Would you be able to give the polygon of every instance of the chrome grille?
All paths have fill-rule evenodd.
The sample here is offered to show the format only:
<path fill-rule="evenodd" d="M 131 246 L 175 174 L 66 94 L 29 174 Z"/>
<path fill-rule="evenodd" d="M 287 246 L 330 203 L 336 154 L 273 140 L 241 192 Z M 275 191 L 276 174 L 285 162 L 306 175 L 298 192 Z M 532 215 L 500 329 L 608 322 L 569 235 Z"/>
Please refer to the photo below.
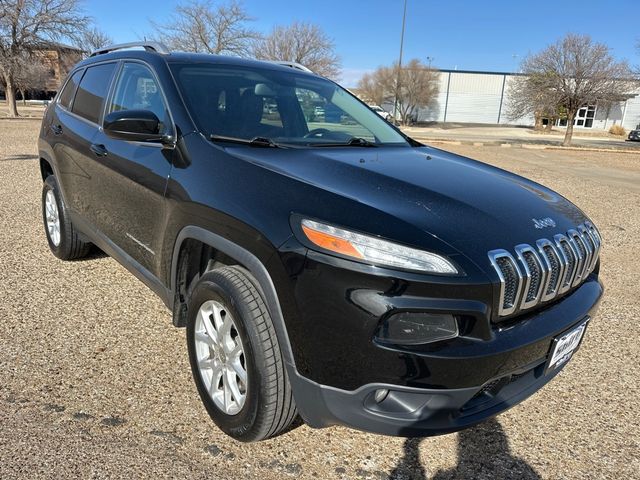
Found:
<path fill-rule="evenodd" d="M 590 269 L 593 269 L 597 263 L 601 247 L 601 238 L 599 233 L 593 224 L 589 222 L 585 222 L 584 226 L 586 227 L 586 230 L 591 239 L 592 243 L 594 247 L 594 253 Z"/>
<path fill-rule="evenodd" d="M 540 298 L 546 274 L 543 270 L 541 261 L 536 252 L 530 245 L 522 244 L 515 247 L 516 254 L 522 265 L 524 273 L 524 292 L 520 307 L 522 309 L 529 308 L 537 304 Z"/>
<path fill-rule="evenodd" d="M 518 307 L 517 303 L 522 287 L 522 275 L 515 260 L 507 250 L 495 250 L 488 253 L 492 265 L 496 270 L 500 279 L 500 291 L 499 308 L 503 315 L 508 315 L 514 312 Z"/>
<path fill-rule="evenodd" d="M 575 230 L 568 230 L 569 241 L 573 243 L 575 249 L 577 254 L 577 260 L 576 271 L 572 285 L 575 286 L 579 284 L 582 280 L 584 276 L 585 267 L 588 262 L 586 247 L 583 242 L 582 238 L 579 233 Z"/>
<path fill-rule="evenodd" d="M 541 239 L 536 242 L 535 247 L 528 244 L 521 244 L 514 247 L 515 257 L 507 250 L 501 249 L 489 251 L 489 259 L 500 280 L 500 291 L 498 303 L 498 316 L 507 316 L 551 300 L 580 284 L 593 270 L 597 264 L 601 247 L 601 237 L 595 226 L 588 221 L 576 228 L 568 231 L 566 235 L 560 234 L 554 236 L 553 240 Z"/>
<path fill-rule="evenodd" d="M 566 268 L 561 256 L 552 242 L 546 239 L 541 239 L 536 242 L 541 258 L 545 264 L 543 267 L 548 272 L 548 276 L 543 288 L 543 293 L 540 301 L 546 301 L 551 299 L 556 296 L 559 290 L 564 273 Z"/>
<path fill-rule="evenodd" d="M 577 255 L 575 251 L 575 247 L 569 241 L 567 237 L 563 235 L 556 235 L 554 238 L 558 247 L 560 252 L 562 252 L 566 266 L 566 271 L 564 276 L 562 279 L 558 294 L 564 293 L 570 289 L 576 272 Z"/>

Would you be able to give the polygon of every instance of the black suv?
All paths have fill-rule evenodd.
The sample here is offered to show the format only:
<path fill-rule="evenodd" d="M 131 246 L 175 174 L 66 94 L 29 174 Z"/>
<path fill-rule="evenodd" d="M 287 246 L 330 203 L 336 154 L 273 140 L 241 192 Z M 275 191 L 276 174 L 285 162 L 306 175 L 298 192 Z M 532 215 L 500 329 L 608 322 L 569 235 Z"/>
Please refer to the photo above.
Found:
<path fill-rule="evenodd" d="M 163 45 L 144 43 L 141 51 L 115 46 L 95 53 L 75 67 L 44 117 L 39 143 L 44 225 L 51 250 L 60 259 L 82 258 L 93 244 L 114 257 L 162 298 L 178 327 L 186 326 L 187 346 L 196 387 L 210 416 L 224 432 L 244 442 L 264 439 L 284 431 L 298 413 L 313 428 L 339 424 L 385 434 L 409 436 L 439 434 L 462 429 L 505 410 L 531 395 L 557 374 L 577 348 L 604 291 L 598 279 L 601 237 L 586 215 L 559 194 L 517 175 L 418 143 L 400 132 L 339 85 L 295 66 L 200 54 L 170 53 Z"/>

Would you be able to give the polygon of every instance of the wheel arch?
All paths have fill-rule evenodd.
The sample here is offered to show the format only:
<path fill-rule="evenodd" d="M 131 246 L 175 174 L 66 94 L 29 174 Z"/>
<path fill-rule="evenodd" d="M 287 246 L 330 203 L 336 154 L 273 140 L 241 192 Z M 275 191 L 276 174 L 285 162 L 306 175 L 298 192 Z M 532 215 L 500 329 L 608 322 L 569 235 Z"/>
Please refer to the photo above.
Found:
<path fill-rule="evenodd" d="M 185 303 L 180 299 L 181 291 L 179 284 L 179 276 L 184 268 L 194 268 L 194 265 L 181 265 L 185 260 L 185 250 L 189 248 L 191 242 L 199 242 L 203 245 L 214 249 L 216 253 L 221 253 L 228 261 L 223 264 L 237 265 L 245 269 L 255 281 L 255 285 L 262 296 L 273 321 L 279 345 L 286 365 L 295 369 L 293 355 L 282 311 L 273 280 L 262 261 L 252 253 L 243 247 L 223 237 L 201 227 L 191 225 L 183 228 L 178 235 L 175 242 L 171 261 L 170 282 L 170 289 L 172 293 L 171 304 L 174 325 L 183 327 L 186 316 L 186 310 Z"/>
<path fill-rule="evenodd" d="M 45 156 L 41 155 L 40 154 L 39 162 L 41 177 L 44 182 L 48 176 L 54 175 L 54 172 L 53 167 L 51 163 Z"/>

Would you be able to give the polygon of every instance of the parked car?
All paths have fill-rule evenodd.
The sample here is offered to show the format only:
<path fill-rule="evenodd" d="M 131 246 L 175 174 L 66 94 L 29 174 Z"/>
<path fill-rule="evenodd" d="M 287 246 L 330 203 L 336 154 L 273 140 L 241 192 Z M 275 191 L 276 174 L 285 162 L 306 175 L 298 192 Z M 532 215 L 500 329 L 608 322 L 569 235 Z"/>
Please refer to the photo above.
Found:
<path fill-rule="evenodd" d="M 516 405 L 555 377 L 577 350 L 604 291 L 599 279 L 601 235 L 586 215 L 560 194 L 520 176 L 416 142 L 388 123 L 339 85 L 311 73 L 271 63 L 219 56 L 170 52 L 158 43 L 140 43 L 145 52 L 119 46 L 102 49 L 74 67 L 55 100 L 47 107 L 38 141 L 44 230 L 52 254 L 63 260 L 83 258 L 94 244 L 117 260 L 156 293 L 172 312 L 174 326 L 186 328 L 187 348 L 195 385 L 209 415 L 224 432 L 241 441 L 258 441 L 285 431 L 298 413 L 312 428 L 338 424 L 391 435 L 414 436 L 434 435 L 463 429 Z M 324 99 L 336 122 L 310 128 L 299 99 L 313 96 Z M 265 101 L 278 107 L 278 121 L 262 119 Z"/>
<path fill-rule="evenodd" d="M 630 131 L 628 136 L 628 140 L 633 141 L 640 141 L 640 129 Z"/>
<path fill-rule="evenodd" d="M 379 106 L 375 105 L 371 106 L 370 107 L 370 108 L 384 119 L 388 121 L 392 121 L 393 120 L 393 116 L 388 112 L 384 110 Z"/>

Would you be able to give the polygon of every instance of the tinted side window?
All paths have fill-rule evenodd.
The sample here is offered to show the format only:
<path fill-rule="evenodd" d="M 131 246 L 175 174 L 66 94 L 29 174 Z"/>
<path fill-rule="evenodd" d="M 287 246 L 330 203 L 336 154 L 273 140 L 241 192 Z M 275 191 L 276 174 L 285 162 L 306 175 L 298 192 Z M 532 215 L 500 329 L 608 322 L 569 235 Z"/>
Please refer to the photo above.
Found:
<path fill-rule="evenodd" d="M 125 63 L 120 75 L 117 81 L 112 101 L 107 110 L 107 113 L 122 110 L 147 110 L 152 112 L 157 116 L 161 123 L 159 130 L 164 132 L 167 121 L 167 110 L 159 87 L 150 69 L 145 66 L 138 63 Z"/>
<path fill-rule="evenodd" d="M 116 63 L 110 63 L 88 68 L 81 80 L 72 107 L 73 112 L 97 124 L 101 112 L 104 100 L 107 94 L 111 79 Z"/>
<path fill-rule="evenodd" d="M 74 95 L 79 82 L 83 72 L 82 70 L 81 70 L 74 73 L 65 85 L 65 86 L 60 95 L 59 99 L 59 103 L 65 107 L 65 108 L 69 109 Z"/>

